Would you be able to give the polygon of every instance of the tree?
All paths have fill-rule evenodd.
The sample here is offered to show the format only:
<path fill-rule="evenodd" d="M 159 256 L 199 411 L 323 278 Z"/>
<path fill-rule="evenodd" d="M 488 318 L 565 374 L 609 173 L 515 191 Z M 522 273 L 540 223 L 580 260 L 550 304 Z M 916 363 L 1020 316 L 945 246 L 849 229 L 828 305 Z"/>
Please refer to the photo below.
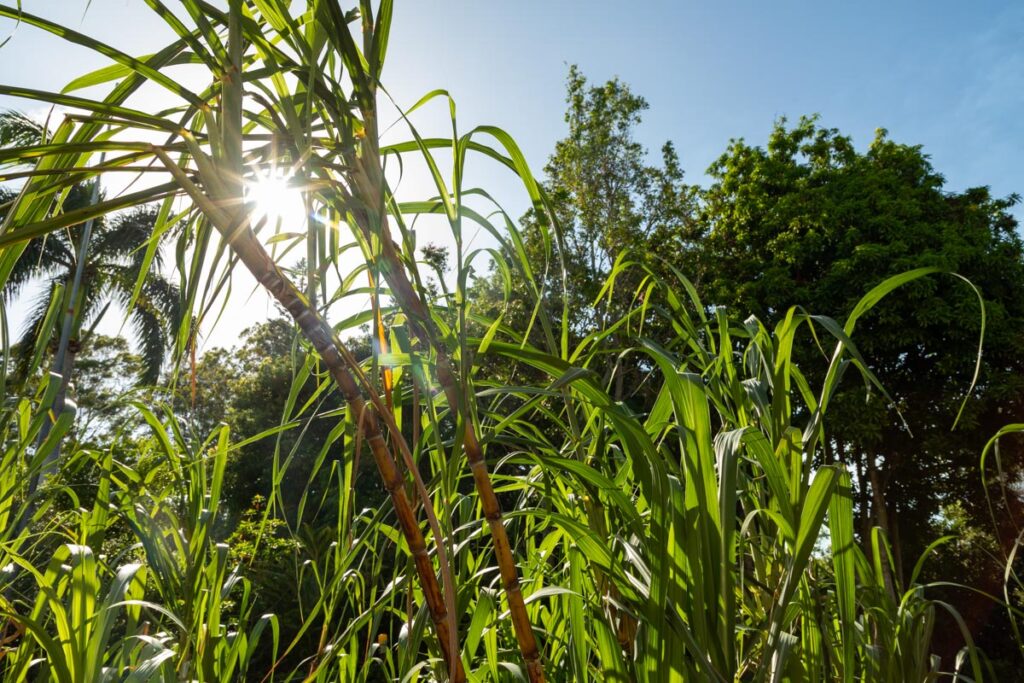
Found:
<path fill-rule="evenodd" d="M 130 308 L 128 318 L 140 346 L 143 363 L 139 381 L 148 384 L 156 383 L 168 347 L 180 323 L 178 286 L 162 275 L 163 255 L 156 249 L 151 263 L 146 262 L 147 246 L 158 218 L 157 207 L 144 205 L 114 216 L 95 219 L 83 269 L 78 301 L 73 302 L 75 316 L 65 377 L 72 375 L 76 355 L 88 335 L 114 303 Z M 60 285 L 67 291 L 73 278 L 83 230 L 83 225 L 75 225 L 28 243 L 0 292 L 6 305 L 22 294 L 26 286 L 41 280 L 49 284 L 51 293 Z M 42 127 L 19 113 L 9 112 L 0 113 L 0 146 L 21 146 L 45 139 L 48 133 Z M 20 350 L 18 365 L 24 373 L 33 350 L 42 335 L 56 335 L 60 330 L 43 330 L 43 324 L 51 298 L 39 297 L 31 306 L 18 346 Z M 91 184 L 79 184 L 71 187 L 60 208 L 64 213 L 87 206 L 92 198 Z M 0 187 L 0 221 L 5 213 L 4 209 L 17 195 L 11 190 Z M 142 268 L 146 269 L 137 298 L 132 299 Z"/>
<path fill-rule="evenodd" d="M 567 136 L 558 141 L 546 167 L 543 185 L 558 223 L 558 234 L 549 253 L 543 231 L 548 219 L 531 210 L 521 220 L 526 253 L 536 272 L 547 275 L 540 279 L 548 311 L 559 311 L 567 303 L 569 334 L 573 344 L 621 319 L 634 305 L 634 294 L 640 275 L 628 270 L 618 277 L 612 298 L 596 302 L 619 257 L 632 251 L 639 259 L 643 253 L 676 254 L 692 251 L 695 225 L 696 188 L 683 183 L 684 175 L 672 142 L 666 142 L 661 149 L 661 166 L 647 163 L 647 150 L 633 137 L 648 103 L 617 78 L 598 86 L 590 85 L 576 66 L 570 67 L 567 80 Z M 521 285 L 522 280 L 513 278 L 512 297 L 505 303 L 500 275 L 492 270 L 490 277 L 478 279 L 473 296 L 482 308 L 490 307 L 492 313 L 507 309 L 506 320 L 514 329 L 526 329 L 534 307 Z M 599 368 L 610 381 L 614 373 L 616 398 L 624 398 L 628 367 L 610 361 L 606 368 Z M 623 350 L 623 339 L 609 339 L 610 348 Z M 634 366 L 633 371 L 634 386 L 640 383 Z M 506 261 L 514 263 L 514 255 L 506 252 Z"/>
<path fill-rule="evenodd" d="M 113 304 L 129 306 L 156 217 L 156 208 L 144 207 L 115 217 L 110 221 L 97 221 L 87 253 L 69 352 L 68 372 L 73 372 L 74 359 L 88 335 Z M 128 318 L 141 350 L 143 363 L 138 382 L 149 384 L 156 383 L 168 347 L 179 325 L 179 292 L 177 286 L 159 272 L 161 257 L 159 250 L 154 258 L 155 266 L 146 272 L 138 297 L 128 312 Z M 69 230 L 54 234 L 45 239 L 30 242 L 14 270 L 3 294 L 6 302 L 15 299 L 29 283 L 41 279 L 49 284 L 51 292 L 70 283 L 73 277 L 81 227 L 75 226 Z M 19 343 L 23 367 L 41 335 L 55 335 L 58 330 L 45 330 L 43 325 L 50 297 L 39 297 L 31 307 Z M 77 202 L 87 195 L 86 188 L 75 188 L 69 198 L 69 203 Z"/>
<path fill-rule="evenodd" d="M 917 281 L 892 295 L 858 326 L 853 339 L 892 397 L 895 406 L 850 384 L 837 398 L 826 427 L 838 456 L 855 470 L 862 539 L 868 544 L 870 527 L 880 525 L 892 541 L 896 572 L 905 579 L 921 551 L 937 536 L 945 506 L 960 502 L 959 510 L 977 526 L 990 526 L 978 468 L 980 450 L 995 431 L 1024 409 L 1024 249 L 1011 209 L 1019 197 L 996 198 L 984 187 L 951 193 L 920 147 L 896 143 L 881 129 L 864 153 L 836 130 L 820 127 L 815 118 L 803 118 L 792 127 L 780 119 L 763 148 L 735 140 L 708 171 L 714 181 L 703 196 L 701 220 L 707 235 L 701 251 L 699 277 L 706 300 L 744 316 L 751 313 L 775 321 L 791 306 L 799 305 L 809 312 L 844 319 L 860 296 L 888 276 L 928 265 L 969 278 L 986 301 L 985 348 L 977 384 L 955 430 L 951 430 L 972 377 L 981 322 L 977 298 L 972 289 L 953 277 L 938 275 Z M 1020 452 L 1006 444 L 1003 463 L 1012 481 L 1024 464 Z M 807 347 L 804 359 L 817 351 Z"/>
<path fill-rule="evenodd" d="M 144 372 L 142 357 L 132 351 L 126 338 L 95 334 L 76 360 L 75 370 L 77 378 L 76 404 L 77 408 L 75 431 L 76 441 L 90 443 L 103 447 L 115 440 L 115 434 L 131 422 L 130 418 L 135 410 L 127 403 L 131 399 L 140 399 L 148 395 L 148 391 L 141 395 L 134 391 L 134 380 Z"/>
<path fill-rule="evenodd" d="M 199 438 L 204 438 L 221 422 L 229 424 L 234 441 L 243 441 L 274 429 L 283 423 L 295 420 L 297 425 L 283 432 L 249 442 L 233 453 L 227 465 L 225 502 L 236 519 L 247 511 L 255 498 L 272 499 L 275 490 L 281 491 L 278 514 L 294 524 L 300 499 L 315 500 L 330 488 L 325 475 L 344 450 L 343 443 L 329 444 L 330 434 L 337 424 L 336 416 L 322 416 L 343 407 L 339 397 L 331 392 L 318 394 L 319 381 L 316 376 L 309 376 L 297 391 L 294 414 L 285 415 L 286 401 L 307 358 L 306 350 L 296 343 L 296 330 L 285 318 L 274 318 L 244 330 L 239 346 L 231 349 L 214 348 L 199 358 L 194 371 L 195 401 L 192 397 L 191 377 L 185 382 L 178 408 Z M 362 472 L 358 482 L 360 505 L 374 507 L 382 503 L 383 493 L 372 474 Z M 351 346 L 360 359 L 369 356 L 369 336 L 364 336 Z M 280 466 L 288 461 L 281 485 L 274 487 L 275 458 Z M 330 445 L 318 476 L 313 476 L 314 467 L 324 448 Z M 297 415 L 298 408 L 308 404 L 309 408 Z M 365 459 L 361 464 L 372 468 L 372 463 Z M 303 522 L 310 523 L 314 521 L 308 514 Z M 322 519 L 314 522 L 323 525 Z"/>
<path fill-rule="evenodd" d="M 671 146 L 665 146 L 662 168 L 646 166 L 643 149 L 632 137 L 647 104 L 617 80 L 592 88 L 574 67 L 568 78 L 568 136 L 558 142 L 546 168 L 544 185 L 562 229 L 562 239 L 547 253 L 540 218 L 529 212 L 522 222 L 527 255 L 536 273 L 564 259 L 571 340 L 579 341 L 631 311 L 635 281 L 621 274 L 612 301 L 593 306 L 617 259 L 628 253 L 643 254 L 655 272 L 671 265 L 695 281 L 705 302 L 740 319 L 752 314 L 773 325 L 792 305 L 842 321 L 862 295 L 886 278 L 925 265 L 961 274 L 977 286 L 986 304 L 985 349 L 972 399 L 962 404 L 973 375 L 981 322 L 977 296 L 968 284 L 947 275 L 934 275 L 899 290 L 859 324 L 854 341 L 893 399 L 894 405 L 849 381 L 835 398 L 826 427 L 833 449 L 854 470 L 860 538 L 869 544 L 871 527 L 882 526 L 892 542 L 897 578 L 904 582 L 921 551 L 945 529 L 971 527 L 974 538 L 991 525 L 978 470 L 978 457 L 989 436 L 1024 409 L 1024 250 L 1011 209 L 1019 197 L 995 198 L 986 187 L 951 193 L 920 147 L 895 143 L 881 130 L 867 150 L 859 153 L 849 138 L 806 117 L 793 126 L 779 120 L 764 149 L 735 140 L 709 170 L 713 183 L 705 190 L 687 185 Z M 525 329 L 533 312 L 530 299 L 514 279 L 511 299 L 504 301 L 500 276 L 477 281 L 476 297 L 495 316 L 501 311 L 514 329 Z M 636 391 L 650 369 L 618 359 L 601 368 L 617 399 L 630 398 L 637 409 L 648 410 L 650 397 Z M 1001 567 L 987 559 L 959 578 L 977 587 L 980 573 L 993 591 Z M 561 310 L 563 282 L 552 273 L 544 282 L 547 310 Z M 1004 444 L 1009 482 L 1024 465 L 1020 442 Z M 1003 544 L 1013 543 L 1012 510 L 997 510 Z M 810 343 L 798 353 L 805 368 L 823 367 L 818 349 Z M 647 326 L 644 335 L 669 344 L 673 331 Z M 613 335 L 605 340 L 609 356 L 627 346 Z M 979 625 L 985 617 L 959 597 L 962 608 Z M 1018 506 L 1017 496 L 992 496 L 998 505 Z"/>

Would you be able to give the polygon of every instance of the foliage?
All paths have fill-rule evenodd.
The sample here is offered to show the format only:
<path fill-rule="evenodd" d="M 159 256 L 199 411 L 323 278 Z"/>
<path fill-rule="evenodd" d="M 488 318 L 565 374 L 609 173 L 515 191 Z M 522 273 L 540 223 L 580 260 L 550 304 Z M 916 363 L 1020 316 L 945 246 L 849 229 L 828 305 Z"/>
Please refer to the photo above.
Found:
<path fill-rule="evenodd" d="M 661 166 L 647 164 L 647 152 L 633 135 L 648 104 L 617 78 L 599 86 L 590 85 L 576 66 L 571 66 L 567 80 L 567 136 L 558 141 L 546 167 L 542 189 L 549 201 L 544 211 L 531 210 L 521 219 L 522 246 L 508 244 L 502 255 L 503 262 L 529 261 L 545 306 L 556 312 L 565 305 L 566 320 L 552 316 L 556 335 L 564 325 L 573 345 L 590 335 L 608 336 L 605 351 L 607 361 L 595 360 L 594 369 L 601 372 L 619 400 L 635 393 L 647 371 L 631 358 L 618 356 L 628 345 L 613 328 L 634 306 L 641 277 L 635 277 L 636 269 L 621 269 L 622 260 L 647 254 L 666 254 L 665 244 L 680 245 L 679 258 L 693 245 L 682 246 L 695 237 L 696 188 L 685 184 L 678 157 L 670 141 L 661 148 Z M 472 293 L 475 305 L 494 317 L 500 314 L 508 325 L 517 330 L 529 329 L 536 320 L 529 280 L 511 277 L 509 297 L 504 294 L 506 273 L 493 267 L 489 275 L 478 279 Z M 550 232 L 548 210 L 558 229 Z M 607 285 L 614 273 L 614 287 Z M 658 325 L 657 317 L 647 322 Z"/>
<path fill-rule="evenodd" d="M 993 198 L 986 187 L 950 193 L 920 147 L 895 143 L 881 129 L 865 152 L 856 151 L 850 139 L 806 117 L 791 127 L 780 120 L 762 149 L 736 140 L 709 171 L 714 181 L 704 196 L 701 221 L 707 228 L 700 261 L 701 288 L 710 302 L 778 321 L 792 305 L 839 318 L 852 310 L 861 292 L 892 275 L 917 267 L 935 267 L 965 277 L 977 290 L 950 276 L 919 281 L 880 305 L 859 329 L 858 346 L 893 400 L 851 386 L 837 397 L 828 429 L 838 456 L 855 471 L 859 537 L 867 544 L 872 526 L 881 525 L 892 540 L 896 573 L 906 578 L 914 560 L 939 533 L 934 521 L 956 504 L 975 529 L 988 528 L 989 514 L 977 482 L 978 455 L 989 437 L 1024 406 L 1024 246 L 1010 210 L 1019 197 Z M 1004 565 L 978 556 L 979 565 L 956 574 L 947 563 L 941 577 L 996 593 Z M 1003 464 L 1008 478 L 1016 479 L 1024 462 L 1018 443 L 1005 443 Z M 974 374 L 978 333 L 983 324 L 986 339 L 974 394 L 963 404 L 964 392 Z M 966 610 L 978 601 L 962 593 L 948 597 Z M 1011 546 L 1016 532 L 1004 527 L 997 533 Z M 810 344 L 800 358 L 821 355 Z M 979 629 L 989 618 L 982 615 L 970 625 Z M 984 317 L 979 316 L 977 295 L 984 297 Z M 1019 508 L 1015 497 L 998 499 Z"/>
<path fill-rule="evenodd" d="M 886 536 L 876 528 L 865 546 L 855 543 L 853 474 L 831 449 L 830 411 L 848 374 L 879 385 L 855 343 L 873 305 L 935 278 L 939 268 L 920 268 L 882 280 L 851 308 L 843 323 L 789 308 L 777 320 L 735 319 L 702 303 L 693 284 L 657 263 L 613 258 L 646 189 L 636 153 L 621 160 L 632 184 L 612 203 L 592 206 L 586 164 L 601 148 L 584 136 L 558 172 L 580 184 L 561 200 L 540 187 L 508 134 L 488 126 L 460 135 L 454 105 L 444 92 L 430 92 L 412 111 L 440 99 L 452 116 L 452 138 L 423 137 L 405 114 L 409 140 L 380 148 L 377 103 L 392 11 L 389 1 L 348 11 L 333 0 L 310 2 L 301 14 L 278 0 L 230 0 L 227 10 L 183 0 L 172 9 L 151 3 L 179 38 L 141 59 L 13 8 L 0 6 L 0 13 L 96 50 L 116 63 L 53 94 L 0 85 L 0 93 L 77 107 L 53 133 L 53 144 L 0 149 L 0 159 L 35 161 L 0 230 L 0 285 L 40 239 L 93 217 L 161 200 L 165 219 L 178 199 L 185 206 L 176 254 L 183 304 L 175 341 L 179 369 L 195 348 L 195 322 L 211 318 L 237 267 L 246 268 L 294 320 L 257 327 L 239 349 L 210 356 L 177 375 L 175 405 L 134 404 L 145 438 L 126 430 L 135 457 L 114 458 L 119 449 L 69 448 L 61 469 L 92 462 L 101 473 L 92 505 L 57 515 L 59 498 L 74 494 L 57 475 L 33 495 L 38 511 L 26 529 L 5 523 L 26 505 L 25 474 L 39 469 L 35 437 L 46 420 L 54 383 L 45 375 L 36 394 L 5 407 L 0 485 L 0 565 L 19 568 L 4 579 L 4 680 L 304 680 L 587 680 L 630 681 L 935 680 L 939 665 L 930 655 L 937 603 L 917 572 L 892 580 Z M 506 315 L 511 286 L 491 315 L 468 295 L 473 253 L 462 240 L 470 222 L 483 224 L 502 244 L 492 255 L 517 288 L 527 320 Z M 243 186 L 286 164 L 316 219 L 303 232 L 270 231 Z M 524 235 L 465 180 L 470 153 L 494 158 L 517 175 L 535 208 Z M 267 503 L 234 524 L 225 505 L 228 464 L 257 445 L 274 447 Z M 413 219 L 441 214 L 454 237 L 452 286 L 435 297 L 418 265 Z M 567 276 L 569 248 L 584 248 L 584 234 L 599 235 L 592 284 L 612 305 L 584 310 L 549 284 Z M 138 189 L 75 211 L 59 205 L 60 193 L 127 164 L 153 174 Z M 577 82 L 578 111 L 594 111 L 606 134 L 625 136 L 640 107 L 626 90 L 588 90 Z M 609 347 L 638 360 L 649 376 L 651 402 L 642 411 L 622 399 L 605 369 Z M 413 202 L 393 195 L 384 163 L 423 164 L 434 180 L 433 197 Z M 371 457 L 391 503 L 363 509 L 354 480 Z M 131 107 L 131 95 L 144 84 L 162 87 L 180 99 L 180 106 L 152 114 Z M 981 680 L 988 673 L 967 631 L 955 678 Z M 270 255 L 304 246 L 307 260 L 302 286 Z M 134 542 L 115 557 L 95 552 L 118 524 L 129 527 Z M 167 219 L 145 241 L 139 274 L 153 269 Z M 371 353 L 361 360 L 343 335 L 371 324 Z M 807 337 L 831 350 L 817 372 L 798 353 Z M 339 302 L 369 295 L 370 308 L 335 322 Z M 279 614 L 256 616 L 285 576 Z M 188 64 L 210 78 L 175 81 L 177 64 Z M 90 85 L 110 88 L 101 99 L 67 94 Z M 684 201 L 678 173 L 665 167 L 672 196 Z M 345 272 L 341 256 L 353 248 L 364 262 Z M 232 437 L 231 421 L 252 432 L 273 418 L 276 427 Z M 639 332 L 639 321 L 669 332 L 654 340 Z M 72 421 L 64 412 L 49 437 L 61 438 Z M 531 369 L 515 376 L 488 373 L 495 366 Z M 451 167 L 441 171 L 438 150 L 451 150 Z M 632 283 L 615 299 L 611 281 Z"/>
<path fill-rule="evenodd" d="M 134 411 L 130 403 L 130 399 L 143 397 L 148 393 L 144 390 L 136 391 L 136 380 L 143 371 L 143 360 L 139 354 L 132 352 L 126 339 L 95 334 L 76 360 L 75 402 L 77 407 L 76 426 L 76 437 L 81 441 L 101 447 L 112 443 L 117 432 L 126 428 L 131 429 L 135 422 Z"/>
<path fill-rule="evenodd" d="M 273 617 L 254 618 L 251 631 L 248 625 L 251 608 L 246 584 L 226 564 L 227 547 L 211 537 L 211 525 L 216 516 L 228 446 L 227 431 L 222 431 L 206 457 L 183 453 L 152 411 L 139 407 L 140 414 L 153 429 L 153 438 L 140 444 L 142 460 L 147 451 L 165 460 L 163 466 L 141 474 L 135 468 L 116 462 L 109 454 L 77 453 L 70 462 L 87 457 L 100 474 L 99 490 L 91 507 L 39 525 L 45 536 L 63 540 L 44 569 L 38 569 L 27 560 L 42 543 L 38 540 L 28 553 L 3 556 L 20 568 L 34 582 L 34 590 L 23 597 L 6 585 L 4 619 L 16 630 L 3 651 L 4 680 L 96 681 L 101 680 L 226 680 L 243 674 L 266 625 L 277 626 Z M 97 554 L 113 524 L 126 522 L 134 537 L 131 545 L 122 545 L 114 557 Z M 224 619 L 223 606 L 230 595 L 237 603 L 233 620 Z M 16 462 L 6 462 L 10 470 L 20 470 Z M 167 477 L 156 476 L 163 467 Z"/>
<path fill-rule="evenodd" d="M 295 525 L 300 497 L 331 496 L 329 481 L 323 478 L 338 459 L 332 448 L 336 421 L 331 416 L 343 406 L 339 396 L 326 391 L 314 376 L 302 377 L 309 359 L 306 350 L 296 343 L 296 330 L 284 318 L 274 318 L 243 331 L 240 345 L 231 349 L 213 349 L 200 357 L 190 377 L 182 377 L 179 413 L 188 417 L 190 427 L 198 434 L 208 433 L 220 423 L 228 424 L 236 438 L 246 443 L 230 454 L 226 470 L 225 503 L 234 516 L 248 509 L 256 496 L 266 499 Z M 360 506 L 376 507 L 384 501 L 373 474 L 365 466 L 357 475 Z M 357 340 L 353 348 L 358 359 L 370 356 L 369 342 Z M 289 414 L 284 404 L 293 391 L 295 408 Z M 321 505 L 321 514 L 332 515 L 333 505 Z M 317 521 L 321 525 L 330 523 L 330 518 Z M 191 390 L 194 380 L 196 393 L 193 401 Z"/>

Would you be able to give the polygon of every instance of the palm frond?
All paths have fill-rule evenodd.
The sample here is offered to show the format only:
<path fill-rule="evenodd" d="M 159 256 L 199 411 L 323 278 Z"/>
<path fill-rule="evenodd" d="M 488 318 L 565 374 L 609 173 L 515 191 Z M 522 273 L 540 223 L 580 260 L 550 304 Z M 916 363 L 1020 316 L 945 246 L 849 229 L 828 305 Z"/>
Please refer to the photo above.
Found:
<path fill-rule="evenodd" d="M 41 278 L 54 277 L 69 271 L 72 265 L 72 256 L 66 241 L 58 235 L 50 235 L 45 238 L 41 238 L 30 242 L 13 268 L 5 286 L 0 292 L 0 296 L 5 303 L 10 303 L 21 295 L 25 287 L 32 282 Z"/>
<path fill-rule="evenodd" d="M 95 233 L 91 249 L 98 254 L 141 259 L 145 252 L 146 244 L 152 234 L 159 210 L 155 205 L 142 205 L 113 216 L 105 227 Z M 153 263 L 159 256 L 159 250 Z"/>
<path fill-rule="evenodd" d="M 130 318 L 133 335 L 139 344 L 142 361 L 142 372 L 138 379 L 139 384 L 155 385 L 159 379 L 162 366 L 166 355 L 169 339 L 164 319 L 156 311 L 145 291 L 130 313 Z"/>
<path fill-rule="evenodd" d="M 58 277 L 51 279 L 45 294 L 35 297 L 26 313 L 21 335 L 11 350 L 14 360 L 14 381 L 20 383 L 30 380 L 35 370 L 31 365 L 36 348 L 40 342 L 50 343 L 56 333 L 56 329 L 44 329 L 48 310 L 50 309 L 53 296 L 59 291 L 59 286 L 63 284 L 63 279 Z M 58 326 L 61 318 L 58 316 Z"/>
<path fill-rule="evenodd" d="M 46 134 L 44 127 L 21 113 L 13 110 L 0 111 L 0 147 L 27 147 L 40 144 L 43 140 Z"/>
<path fill-rule="evenodd" d="M 126 313 L 142 351 L 143 369 L 139 382 L 145 384 L 155 384 L 159 378 L 159 372 L 174 341 L 174 336 L 181 324 L 181 292 L 177 285 L 152 269 L 145 277 L 141 290 L 132 307 Z M 108 295 L 126 308 L 131 304 L 131 297 L 137 273 L 137 263 L 108 270 L 111 276 L 106 284 Z"/>

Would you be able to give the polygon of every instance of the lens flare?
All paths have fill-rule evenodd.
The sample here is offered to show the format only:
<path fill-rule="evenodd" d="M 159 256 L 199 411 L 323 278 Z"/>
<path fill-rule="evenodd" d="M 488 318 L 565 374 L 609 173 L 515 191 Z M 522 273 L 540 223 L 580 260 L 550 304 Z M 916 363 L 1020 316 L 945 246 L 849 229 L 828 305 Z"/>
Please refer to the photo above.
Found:
<path fill-rule="evenodd" d="M 265 218 L 267 222 L 289 231 L 298 231 L 304 229 L 306 224 L 306 214 L 302 190 L 294 184 L 294 178 L 282 169 L 273 172 L 261 173 L 247 185 L 247 199 L 254 203 L 254 219 L 258 221 Z"/>

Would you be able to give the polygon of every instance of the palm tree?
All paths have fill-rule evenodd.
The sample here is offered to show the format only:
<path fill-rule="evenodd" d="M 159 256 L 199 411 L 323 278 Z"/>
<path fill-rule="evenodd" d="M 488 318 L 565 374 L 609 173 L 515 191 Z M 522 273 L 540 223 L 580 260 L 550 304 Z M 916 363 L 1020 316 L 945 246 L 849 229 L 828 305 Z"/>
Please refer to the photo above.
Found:
<path fill-rule="evenodd" d="M 101 217 L 94 220 L 82 272 L 77 301 L 72 303 L 75 312 L 64 375 L 66 383 L 73 372 L 74 359 L 86 338 L 114 303 L 128 309 L 128 319 L 140 347 L 143 363 L 140 383 L 152 384 L 157 380 L 167 349 L 177 330 L 180 320 L 178 287 L 162 275 L 162 255 L 158 248 L 147 268 L 146 248 L 157 220 L 158 209 L 151 205 L 143 205 L 111 218 Z M 68 291 L 75 273 L 84 225 L 76 225 L 28 243 L 0 294 L 6 305 L 23 293 L 27 285 L 41 281 L 49 283 L 51 293 L 62 285 Z M 41 296 L 31 305 L 17 348 L 16 373 L 25 378 L 33 351 L 43 335 L 51 335 L 54 348 L 59 329 L 43 329 L 51 298 Z M 1 112 L 0 117 L 0 145 L 19 146 L 44 139 L 44 128 L 16 112 Z M 89 205 L 92 194 L 91 183 L 72 186 L 63 204 L 64 212 Z M 4 208 L 16 195 L 10 189 L 0 188 L 0 220 L 5 212 Z M 137 297 L 133 298 L 142 268 L 146 268 Z"/>

